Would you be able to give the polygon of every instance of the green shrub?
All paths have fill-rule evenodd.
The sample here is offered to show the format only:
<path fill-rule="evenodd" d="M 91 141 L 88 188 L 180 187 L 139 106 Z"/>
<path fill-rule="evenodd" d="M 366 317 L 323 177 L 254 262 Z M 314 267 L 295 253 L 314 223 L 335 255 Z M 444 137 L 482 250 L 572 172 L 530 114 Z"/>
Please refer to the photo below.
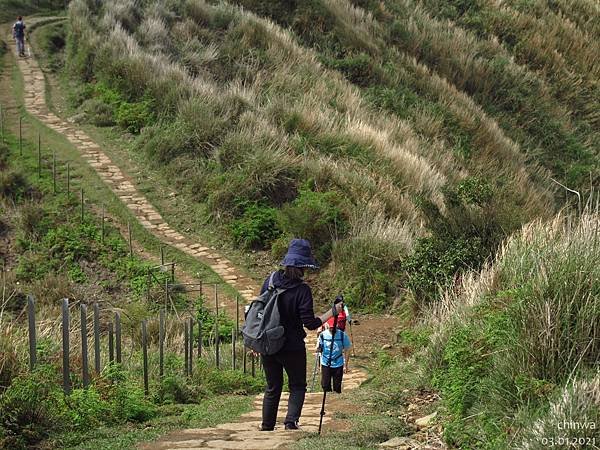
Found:
<path fill-rule="evenodd" d="M 100 99 L 101 101 L 115 110 L 117 109 L 119 105 L 125 101 L 124 97 L 115 89 L 111 87 L 105 82 L 99 81 L 93 85 L 94 95 Z"/>
<path fill-rule="evenodd" d="M 94 252 L 92 242 L 96 235 L 96 227 L 92 225 L 82 224 L 78 226 L 64 225 L 49 229 L 47 234 L 42 238 L 42 246 L 49 250 L 50 256 L 54 259 L 59 260 L 63 263 L 72 264 L 77 262 L 82 259 L 91 259 Z"/>
<path fill-rule="evenodd" d="M 479 177 L 467 177 L 458 184 L 457 189 L 458 196 L 466 203 L 482 206 L 489 202 L 493 195 L 493 189 L 489 182 Z"/>
<path fill-rule="evenodd" d="M 216 314 L 212 309 L 207 308 L 204 304 L 205 298 L 202 296 L 196 300 L 196 319 L 202 323 L 202 336 L 205 344 L 212 344 L 209 340 L 212 336 L 214 340 Z M 231 338 L 231 330 L 235 328 L 235 324 L 231 318 L 224 312 L 220 310 L 218 318 L 218 330 L 220 342 L 228 342 Z"/>
<path fill-rule="evenodd" d="M 277 238 L 280 233 L 277 221 L 277 209 L 255 203 L 244 204 L 244 210 L 241 218 L 232 221 L 230 225 L 230 229 L 237 246 L 245 248 L 260 249 L 267 248 L 272 241 Z"/>
<path fill-rule="evenodd" d="M 163 378 L 160 383 L 157 391 L 155 397 L 157 401 L 163 404 L 171 404 L 176 403 L 180 404 L 195 403 L 199 402 L 198 395 L 190 385 L 187 379 L 177 375 L 168 375 Z"/>
<path fill-rule="evenodd" d="M 86 389 L 74 389 L 70 395 L 64 399 L 69 410 L 70 421 L 76 429 L 83 430 L 91 429 L 101 425 L 106 422 L 110 414 L 109 405 L 101 397 L 95 387 L 91 386 Z"/>
<path fill-rule="evenodd" d="M 100 99 L 98 98 L 93 98 L 84 101 L 80 108 L 86 114 L 86 120 L 96 126 L 102 127 L 115 125 L 115 121 L 113 108 Z"/>
<path fill-rule="evenodd" d="M 204 360 L 200 360 L 195 370 L 193 380 L 199 386 L 200 386 L 208 392 L 214 394 L 231 394 L 246 395 L 260 393 L 264 388 L 264 380 L 260 377 L 254 377 L 250 374 L 245 374 L 240 371 L 217 369 L 213 367 L 209 367 Z"/>
<path fill-rule="evenodd" d="M 425 301 L 434 301 L 442 288 L 449 285 L 458 271 L 468 269 L 471 264 L 477 269 L 487 254 L 480 238 L 476 237 L 456 237 L 449 235 L 422 238 L 418 240 L 413 253 L 402 264 L 402 268 L 407 274 L 407 285 L 414 293 L 418 299 Z"/>
<path fill-rule="evenodd" d="M 324 63 L 333 69 L 338 70 L 343 73 L 350 82 L 362 87 L 367 87 L 380 81 L 381 77 L 377 66 L 372 60 L 370 56 L 364 53 L 361 53 L 357 55 L 347 56 L 341 59 L 333 60 L 326 59 Z"/>
<path fill-rule="evenodd" d="M 341 238 L 346 234 L 348 227 L 343 198 L 335 191 L 317 192 L 305 189 L 300 191 L 300 195 L 291 203 L 281 208 L 279 220 L 280 228 L 288 235 L 309 240 L 316 258 L 323 264 L 330 259 L 333 241 Z"/>
<path fill-rule="evenodd" d="M 390 306 L 390 300 L 396 296 L 400 273 L 399 266 L 401 260 L 405 255 L 405 250 L 396 247 L 385 242 L 381 242 L 371 239 L 350 238 L 334 242 L 333 251 L 333 261 L 335 269 L 334 284 L 338 291 L 343 292 L 347 303 L 354 309 L 374 312 L 383 310 Z"/>
<path fill-rule="evenodd" d="M 117 423 L 128 422 L 143 422 L 149 420 L 157 415 L 157 407 L 147 400 L 143 391 L 138 384 L 129 379 L 128 374 L 118 365 L 108 365 L 103 371 L 102 376 L 113 382 L 104 386 L 101 395 L 106 398 L 111 412 L 109 419 Z"/>
<path fill-rule="evenodd" d="M 22 174 L 22 173 L 14 169 L 0 171 L 0 194 L 3 198 L 11 200 L 15 202 L 21 199 L 29 190 L 29 185 L 26 179 Z"/>
<path fill-rule="evenodd" d="M 119 106 L 116 112 L 116 120 L 117 124 L 127 131 L 134 134 L 139 134 L 142 128 L 146 126 L 151 125 L 154 120 L 154 114 L 153 109 L 154 101 L 147 99 L 140 102 L 131 103 L 127 102 L 122 102 Z"/>
<path fill-rule="evenodd" d="M 476 332 L 468 327 L 454 328 L 445 345 L 442 362 L 444 368 L 433 375 L 433 384 L 440 389 L 445 402 L 451 413 L 460 416 L 467 412 L 479 398 L 481 380 L 486 376 L 489 369 L 489 360 L 482 358 L 485 348 Z"/>
<path fill-rule="evenodd" d="M 67 408 L 64 399 L 64 395 L 57 380 L 57 374 L 51 366 L 39 366 L 35 371 L 29 374 L 18 376 L 0 398 L 0 443 L 3 448 L 25 449 L 29 448 L 49 436 L 49 433 L 64 429 L 65 425 L 69 423 Z"/>

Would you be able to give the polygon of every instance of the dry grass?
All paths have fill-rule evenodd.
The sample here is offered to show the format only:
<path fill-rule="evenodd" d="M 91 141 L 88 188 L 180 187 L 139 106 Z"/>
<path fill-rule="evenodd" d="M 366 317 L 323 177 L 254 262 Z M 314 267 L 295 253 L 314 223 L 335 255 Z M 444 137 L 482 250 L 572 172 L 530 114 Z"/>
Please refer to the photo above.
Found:
<path fill-rule="evenodd" d="M 600 435 L 600 429 L 598 425 L 600 418 L 600 373 L 591 374 L 587 377 L 577 378 L 563 388 L 558 397 L 550 406 L 549 411 L 532 424 L 531 429 L 524 433 L 526 437 L 513 448 L 520 450 L 542 450 L 548 448 L 548 442 L 570 442 L 569 447 L 576 448 L 593 448 Z M 554 441 L 549 441 L 550 437 Z"/>
<path fill-rule="evenodd" d="M 220 52 L 216 45 L 208 46 L 204 53 L 192 50 L 187 53 L 187 65 L 196 67 L 196 76 L 191 76 L 185 67 L 156 49 L 164 49 L 165 22 L 154 15 L 142 19 L 136 33 L 143 41 L 138 41 L 126 29 L 134 18 L 126 5 L 114 9 L 106 8 L 107 12 L 101 20 L 102 26 L 108 33 L 108 41 L 103 47 L 108 50 L 112 61 L 126 64 L 128 77 L 137 85 L 152 87 L 167 84 L 178 86 L 178 91 L 188 92 L 221 110 L 226 109 L 230 98 L 239 98 L 253 114 L 240 117 L 240 131 L 248 135 L 248 142 L 253 142 L 252 136 L 268 136 L 284 153 L 269 156 L 286 160 L 292 165 L 304 165 L 301 160 L 290 159 L 289 138 L 276 124 L 279 119 L 271 109 L 270 97 L 277 94 L 279 105 L 287 100 L 286 108 L 299 111 L 306 126 L 317 135 L 330 134 L 344 135 L 390 162 L 393 175 L 402 190 L 428 196 L 443 209 L 443 199 L 439 191 L 446 181 L 444 176 L 423 157 L 425 145 L 408 125 L 391 118 L 382 119 L 366 107 L 357 90 L 341 79 L 338 74 L 324 70 L 318 62 L 314 53 L 299 46 L 292 35 L 269 21 L 225 4 L 211 5 L 198 0 L 186 2 L 186 12 L 200 26 L 211 22 L 218 16 L 227 16 L 231 26 L 241 32 L 241 45 L 252 45 L 259 35 L 261 42 L 269 42 L 265 49 L 270 63 L 269 73 L 257 70 L 253 81 L 239 80 L 221 86 L 199 70 L 201 65 L 217 59 Z M 355 193 L 353 200 L 359 205 L 369 201 L 359 189 L 348 183 L 362 177 L 358 174 L 343 172 L 350 167 L 341 160 L 337 162 L 336 180 L 346 192 Z M 394 198 L 388 195 L 385 203 L 396 203 L 390 208 L 408 220 L 416 217 L 415 208 L 404 194 Z M 330 2 L 329 7 L 346 16 L 349 24 L 371 19 L 357 8 L 348 8 L 344 2 Z M 372 169 L 360 171 L 371 178 L 382 177 L 371 173 Z M 329 99 L 335 99 L 336 109 L 326 106 Z M 420 230 L 421 224 L 416 222 L 411 225 L 415 230 Z M 191 25 L 179 24 L 191 30 Z"/>

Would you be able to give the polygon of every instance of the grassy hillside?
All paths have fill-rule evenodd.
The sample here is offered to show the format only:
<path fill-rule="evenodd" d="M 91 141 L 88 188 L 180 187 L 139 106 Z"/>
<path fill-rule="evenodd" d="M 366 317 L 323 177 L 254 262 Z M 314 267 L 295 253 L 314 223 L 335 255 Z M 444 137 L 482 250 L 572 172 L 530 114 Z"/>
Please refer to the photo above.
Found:
<path fill-rule="evenodd" d="M 130 151 L 144 155 L 148 165 L 163 172 L 164 180 L 191 201 L 203 204 L 223 237 L 241 248 L 269 249 L 278 258 L 290 236 L 303 236 L 312 240 L 321 261 L 329 264 L 320 279 L 326 290 L 343 288 L 354 306 L 384 307 L 407 292 L 420 303 L 434 299 L 439 285 L 449 283 L 456 271 L 479 267 L 504 237 L 532 219 L 547 216 L 564 197 L 550 177 L 584 192 L 597 178 L 596 89 L 588 58 L 576 56 L 578 46 L 560 63 L 564 78 L 552 75 L 550 63 L 537 66 L 512 54 L 526 45 L 504 46 L 492 34 L 493 14 L 481 6 L 486 33 L 447 20 L 432 3 L 322 1 L 271 3 L 246 0 L 237 4 L 184 0 L 173 2 L 106 2 L 101 8 L 80 0 L 71 4 L 66 70 L 88 84 L 72 97 L 86 121 L 105 126 L 117 126 L 137 137 Z M 525 34 L 514 41 L 533 45 Z M 561 30 L 567 26 L 556 17 L 553 23 Z M 575 79 L 583 89 L 572 88 Z M 594 55 L 594 45 L 584 51 Z M 574 37 L 585 31 L 570 31 Z"/>
<path fill-rule="evenodd" d="M 600 217 L 597 210 L 589 210 L 579 218 L 560 215 L 550 221 L 536 221 L 506 240 L 496 258 L 480 273 L 472 273 L 446 292 L 442 300 L 420 324 L 399 334 L 396 357 L 381 351 L 374 366 L 375 378 L 354 395 L 356 410 L 348 410 L 351 431 L 305 441 L 299 448 L 312 448 L 316 445 L 342 449 L 350 442 L 358 448 L 376 448 L 376 444 L 396 435 L 416 439 L 405 443 L 415 448 L 440 433 L 449 448 L 486 450 L 567 448 L 590 449 L 597 447 L 600 436 L 600 377 L 598 366 L 600 321 L 599 244 Z M 429 427 L 415 427 L 414 419 L 437 412 Z M 435 393 L 439 394 L 439 401 L 427 401 Z M 364 404 L 372 405 L 367 412 L 362 409 Z"/>

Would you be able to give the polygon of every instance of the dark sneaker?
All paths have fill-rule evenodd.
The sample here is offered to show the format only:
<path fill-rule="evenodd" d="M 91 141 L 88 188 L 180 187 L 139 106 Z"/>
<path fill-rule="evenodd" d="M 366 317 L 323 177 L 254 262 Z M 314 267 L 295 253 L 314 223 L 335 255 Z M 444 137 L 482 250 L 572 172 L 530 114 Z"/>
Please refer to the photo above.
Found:
<path fill-rule="evenodd" d="M 259 431 L 274 431 L 274 428 L 271 428 L 265 427 L 261 425 L 260 427 L 259 425 Z"/>
<path fill-rule="evenodd" d="M 285 430 L 299 430 L 299 427 L 298 422 L 293 422 L 289 423 L 285 423 Z"/>

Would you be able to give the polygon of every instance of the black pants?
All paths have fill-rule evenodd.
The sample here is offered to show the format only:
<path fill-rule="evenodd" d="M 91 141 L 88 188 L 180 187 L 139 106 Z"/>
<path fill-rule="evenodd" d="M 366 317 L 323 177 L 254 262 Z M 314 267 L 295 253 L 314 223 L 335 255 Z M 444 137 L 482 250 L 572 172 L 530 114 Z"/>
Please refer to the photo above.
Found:
<path fill-rule="evenodd" d="M 338 393 L 341 393 L 342 385 L 343 373 L 343 366 L 335 368 L 329 368 L 328 366 L 322 365 L 322 371 L 321 384 L 324 391 L 331 392 L 332 388 L 332 379 L 333 381 L 333 390 Z"/>
<path fill-rule="evenodd" d="M 263 402 L 262 417 L 262 425 L 263 429 L 270 429 L 274 428 L 276 421 L 278 408 L 283 386 L 283 369 L 288 374 L 289 396 L 287 413 L 284 423 L 294 423 L 298 421 L 300 417 L 305 397 L 307 384 L 306 381 L 306 350 L 301 351 L 283 351 L 271 356 L 262 355 L 262 361 L 267 383 Z"/>

